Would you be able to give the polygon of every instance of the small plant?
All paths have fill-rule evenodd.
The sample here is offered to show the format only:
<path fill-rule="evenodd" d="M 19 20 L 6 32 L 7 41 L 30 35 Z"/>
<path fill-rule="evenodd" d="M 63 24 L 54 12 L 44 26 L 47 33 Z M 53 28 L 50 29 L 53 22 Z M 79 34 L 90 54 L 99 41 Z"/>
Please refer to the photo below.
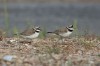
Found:
<path fill-rule="evenodd" d="M 75 30 L 74 31 L 75 35 L 78 36 L 79 35 L 78 30 L 78 22 L 76 18 L 73 23 L 73 26 Z"/>
<path fill-rule="evenodd" d="M 45 29 L 46 28 L 42 29 L 42 31 L 40 33 L 39 38 L 45 38 L 46 37 L 46 33 L 47 33 Z"/>
<path fill-rule="evenodd" d="M 8 35 L 9 31 L 9 23 L 10 25 L 9 19 L 9 15 L 7 9 L 7 0 L 3 0 L 4 2 L 4 8 L 5 20 L 6 32 Z"/>
<path fill-rule="evenodd" d="M 17 28 L 18 27 L 14 27 L 13 30 L 13 34 L 16 34 L 14 35 L 19 36 L 19 32 Z"/>

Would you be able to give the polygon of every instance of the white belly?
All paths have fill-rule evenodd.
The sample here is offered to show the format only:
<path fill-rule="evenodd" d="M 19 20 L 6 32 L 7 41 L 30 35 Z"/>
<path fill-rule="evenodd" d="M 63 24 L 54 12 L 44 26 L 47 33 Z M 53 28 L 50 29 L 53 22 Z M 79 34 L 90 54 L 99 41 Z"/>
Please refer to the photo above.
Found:
<path fill-rule="evenodd" d="M 68 31 L 67 33 L 58 34 L 63 37 L 67 37 L 71 35 L 69 34 L 73 33 Z"/>
<path fill-rule="evenodd" d="M 27 36 L 22 36 L 23 38 L 27 38 L 31 39 L 36 38 L 39 36 L 39 33 L 34 33 L 34 34 Z"/>

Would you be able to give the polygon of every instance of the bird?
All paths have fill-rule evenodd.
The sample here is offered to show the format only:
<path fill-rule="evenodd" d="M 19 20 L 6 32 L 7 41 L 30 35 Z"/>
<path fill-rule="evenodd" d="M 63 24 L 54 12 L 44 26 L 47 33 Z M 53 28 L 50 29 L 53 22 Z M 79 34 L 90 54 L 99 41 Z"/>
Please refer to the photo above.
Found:
<path fill-rule="evenodd" d="M 31 39 L 37 38 L 39 35 L 41 30 L 40 27 L 36 27 L 34 28 L 24 30 L 21 34 L 20 32 L 20 35 L 21 37 Z"/>
<path fill-rule="evenodd" d="M 61 37 L 67 37 L 71 35 L 74 30 L 73 25 L 70 25 L 70 26 L 58 29 L 52 32 L 46 32 L 48 33 L 52 33 L 60 36 Z"/>

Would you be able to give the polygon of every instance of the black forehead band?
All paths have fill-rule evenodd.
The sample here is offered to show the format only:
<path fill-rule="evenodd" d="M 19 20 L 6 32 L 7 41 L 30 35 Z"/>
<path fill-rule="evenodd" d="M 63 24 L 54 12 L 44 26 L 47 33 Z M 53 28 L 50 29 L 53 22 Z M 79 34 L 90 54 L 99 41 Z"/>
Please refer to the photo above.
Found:
<path fill-rule="evenodd" d="M 37 32 L 41 32 L 39 31 L 34 31 Z"/>
<path fill-rule="evenodd" d="M 68 31 L 72 32 L 74 30 L 68 29 Z"/>

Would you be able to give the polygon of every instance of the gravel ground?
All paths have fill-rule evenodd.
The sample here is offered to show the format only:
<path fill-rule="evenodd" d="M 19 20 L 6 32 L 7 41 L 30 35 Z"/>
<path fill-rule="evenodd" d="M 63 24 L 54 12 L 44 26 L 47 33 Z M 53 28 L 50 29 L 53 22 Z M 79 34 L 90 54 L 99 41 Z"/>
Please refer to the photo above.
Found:
<path fill-rule="evenodd" d="M 50 38 L 52 37 L 48 38 L 40 39 L 39 38 L 35 39 L 26 39 L 13 37 L 11 38 L 3 38 L 0 42 L 0 66 L 100 66 L 100 42 L 99 38 L 91 36 L 84 36 L 86 37 L 82 36 L 84 37 L 75 37 L 67 38 L 62 40 L 58 38 Z"/>

